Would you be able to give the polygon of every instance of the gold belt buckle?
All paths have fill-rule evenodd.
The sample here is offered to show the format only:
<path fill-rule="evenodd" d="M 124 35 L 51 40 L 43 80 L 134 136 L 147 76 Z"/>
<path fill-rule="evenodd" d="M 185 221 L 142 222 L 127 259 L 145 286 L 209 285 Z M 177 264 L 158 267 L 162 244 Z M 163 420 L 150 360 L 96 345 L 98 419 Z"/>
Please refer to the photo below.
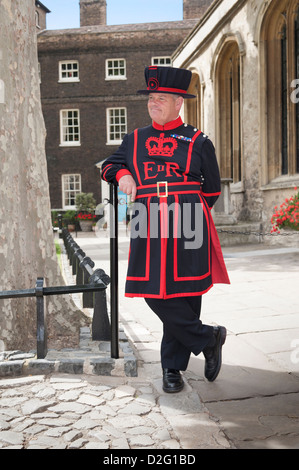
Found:
<path fill-rule="evenodd" d="M 167 181 L 159 181 L 161 182 L 157 182 L 157 196 L 162 198 L 163 197 L 167 197 L 168 195 L 168 185 Z M 160 185 L 164 185 L 165 187 L 164 192 L 165 193 L 161 195 L 160 192 Z M 162 190 L 163 192 L 163 189 Z"/>

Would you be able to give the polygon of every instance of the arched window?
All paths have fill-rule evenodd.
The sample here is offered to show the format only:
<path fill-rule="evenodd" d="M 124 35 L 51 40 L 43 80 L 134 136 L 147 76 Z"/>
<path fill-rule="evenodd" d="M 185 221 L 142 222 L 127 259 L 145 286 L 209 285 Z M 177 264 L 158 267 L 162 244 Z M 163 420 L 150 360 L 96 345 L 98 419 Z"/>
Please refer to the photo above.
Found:
<path fill-rule="evenodd" d="M 292 176 L 299 172 L 299 96 L 294 91 L 294 86 L 299 87 L 298 75 L 299 63 L 299 0 L 275 0 L 271 4 L 264 18 L 261 31 L 261 67 L 262 73 L 261 88 L 265 93 L 262 102 L 262 118 L 264 122 L 263 126 L 265 133 L 262 137 L 262 159 L 266 160 L 263 165 L 266 170 L 262 182 L 267 183 L 277 178 Z"/>
<path fill-rule="evenodd" d="M 41 26 L 39 24 L 39 12 L 35 10 L 35 21 L 36 27 L 37 27 Z"/>
<path fill-rule="evenodd" d="M 235 183 L 242 180 L 242 159 L 241 144 L 240 89 L 240 57 L 238 43 L 229 39 L 223 47 L 220 53 L 216 69 L 216 95 L 218 112 L 216 113 L 217 119 L 218 138 L 219 144 L 218 154 L 220 158 L 220 170 L 222 178 L 229 179 Z"/>
<path fill-rule="evenodd" d="M 281 158 L 281 174 L 288 174 L 288 134 L 287 130 L 288 126 L 288 96 L 287 73 L 287 42 L 286 25 L 284 25 L 281 32 L 281 96 Z"/>
<path fill-rule="evenodd" d="M 199 76 L 198 74 L 193 72 L 192 77 L 188 91 L 188 93 L 193 94 L 197 97 L 195 98 L 185 100 L 185 107 L 184 112 L 187 117 L 185 120 L 191 125 L 198 129 L 202 130 L 203 123 L 201 117 L 201 86 Z"/>

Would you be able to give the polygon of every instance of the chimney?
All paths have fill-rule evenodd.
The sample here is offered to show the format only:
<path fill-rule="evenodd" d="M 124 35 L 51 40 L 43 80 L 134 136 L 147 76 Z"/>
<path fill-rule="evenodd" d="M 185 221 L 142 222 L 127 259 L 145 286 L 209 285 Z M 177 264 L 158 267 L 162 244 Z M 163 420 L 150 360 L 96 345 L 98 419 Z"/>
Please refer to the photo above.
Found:
<path fill-rule="evenodd" d="M 183 0 L 183 18 L 184 20 L 191 19 L 200 19 L 204 14 L 208 8 L 213 2 L 215 0 Z"/>
<path fill-rule="evenodd" d="M 107 21 L 106 16 L 106 0 L 80 0 L 80 27 L 85 26 L 102 25 L 106 25 Z"/>

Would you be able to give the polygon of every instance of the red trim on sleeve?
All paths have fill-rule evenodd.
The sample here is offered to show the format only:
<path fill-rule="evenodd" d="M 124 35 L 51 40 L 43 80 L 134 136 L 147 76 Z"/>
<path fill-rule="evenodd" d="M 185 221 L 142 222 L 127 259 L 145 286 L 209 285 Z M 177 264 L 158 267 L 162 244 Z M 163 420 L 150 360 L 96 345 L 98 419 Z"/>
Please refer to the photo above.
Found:
<path fill-rule="evenodd" d="M 119 182 L 120 178 L 126 175 L 130 175 L 132 176 L 129 170 L 125 169 L 122 169 L 117 172 L 116 177 L 117 182 Z"/>
<path fill-rule="evenodd" d="M 102 173 L 102 178 L 106 181 L 107 181 L 106 177 L 106 173 L 112 166 L 112 164 L 108 164 L 106 168 L 105 167 Z"/>

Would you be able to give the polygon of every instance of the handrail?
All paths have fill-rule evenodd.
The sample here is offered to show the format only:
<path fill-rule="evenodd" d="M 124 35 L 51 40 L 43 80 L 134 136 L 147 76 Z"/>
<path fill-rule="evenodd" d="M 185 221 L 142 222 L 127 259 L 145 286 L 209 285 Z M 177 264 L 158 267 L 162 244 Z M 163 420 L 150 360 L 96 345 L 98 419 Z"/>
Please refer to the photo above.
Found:
<path fill-rule="evenodd" d="M 68 250 L 68 255 L 70 259 L 74 256 L 76 271 L 76 280 L 80 282 L 75 285 L 70 285 L 46 287 L 42 277 L 37 277 L 35 288 L 13 290 L 9 290 L 0 292 L 0 300 L 18 298 L 23 298 L 36 297 L 36 303 L 37 327 L 36 335 L 37 347 L 37 359 L 44 359 L 48 353 L 47 345 L 47 325 L 44 301 L 44 296 L 72 294 L 79 293 L 83 293 L 83 307 L 94 308 L 92 331 L 92 338 L 95 340 L 110 340 L 112 343 L 109 321 L 107 311 L 105 291 L 110 281 L 110 279 L 103 270 L 100 269 L 93 271 L 92 268 L 94 264 L 84 253 L 78 246 L 72 251 L 72 238 L 65 228 L 63 231 L 63 238 Z M 93 292 L 93 298 L 85 297 Z"/>

